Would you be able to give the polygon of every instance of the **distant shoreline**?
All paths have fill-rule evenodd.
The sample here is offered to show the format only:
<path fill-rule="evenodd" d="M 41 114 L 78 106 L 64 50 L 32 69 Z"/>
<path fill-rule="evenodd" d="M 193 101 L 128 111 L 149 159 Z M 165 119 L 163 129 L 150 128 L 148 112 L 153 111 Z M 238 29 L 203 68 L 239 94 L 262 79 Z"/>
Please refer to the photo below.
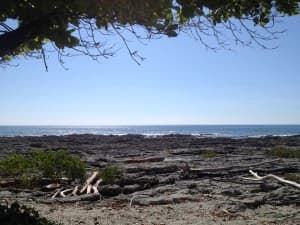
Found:
<path fill-rule="evenodd" d="M 94 136 L 103 137 L 107 136 L 116 137 L 124 137 L 129 136 L 127 137 L 136 136 L 141 136 L 147 138 L 155 138 L 160 137 L 165 138 L 163 137 L 178 136 L 184 136 L 189 137 L 189 136 L 197 138 L 210 139 L 245 139 L 254 138 L 254 139 L 278 137 L 284 138 L 285 137 L 296 137 L 300 136 L 300 132 L 299 134 L 283 135 L 270 135 L 250 136 L 215 136 L 212 134 L 182 134 L 178 133 L 166 134 L 148 134 L 150 135 L 144 134 L 98 134 L 84 133 L 80 134 L 75 133 L 71 134 L 53 135 L 27 135 L 7 136 L 0 136 L 0 138 L 32 138 L 37 137 L 35 138 L 44 137 L 71 137 L 90 136 Z"/>
<path fill-rule="evenodd" d="M 138 126 L 133 126 L 0 126 L 0 136 L 4 137 L 27 136 L 58 136 L 80 134 L 107 135 L 117 135 L 115 136 L 130 135 L 159 136 L 168 135 L 190 135 L 200 137 L 224 137 L 233 138 L 275 136 L 287 136 L 300 135 L 300 125 L 156 125 Z"/>

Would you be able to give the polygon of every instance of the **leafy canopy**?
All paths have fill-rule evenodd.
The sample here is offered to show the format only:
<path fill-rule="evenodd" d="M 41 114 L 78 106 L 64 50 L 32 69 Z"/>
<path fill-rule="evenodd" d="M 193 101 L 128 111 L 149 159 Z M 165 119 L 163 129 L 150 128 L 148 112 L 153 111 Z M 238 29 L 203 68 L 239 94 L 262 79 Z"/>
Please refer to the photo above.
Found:
<path fill-rule="evenodd" d="M 270 31 L 275 22 L 275 18 L 280 15 L 294 15 L 299 13 L 299 1 L 295 0 L 186 0 L 64 0 L 5 0 L 0 2 L 0 58 L 2 62 L 7 61 L 18 55 L 24 55 L 44 58 L 50 45 L 57 51 L 60 61 L 63 56 L 82 55 L 88 55 L 94 59 L 111 56 L 114 52 L 112 46 L 104 42 L 106 35 L 117 34 L 124 43 L 134 60 L 142 59 L 136 52 L 131 50 L 124 36 L 130 33 L 139 39 L 148 38 L 154 38 L 160 35 L 174 37 L 181 33 L 189 33 L 207 47 L 214 49 L 218 47 L 227 47 L 227 39 L 221 36 L 226 32 L 231 35 L 231 39 L 236 43 L 250 46 L 253 42 L 265 48 L 264 41 L 272 39 L 277 32 Z M 204 40 L 207 36 L 216 38 L 214 47 Z M 17 25 L 12 27 L 9 19 L 16 21 Z M 253 24 L 262 29 L 252 29 Z M 48 47 L 44 50 L 43 46 L 48 43 Z M 73 49 L 66 53 L 66 49 Z M 242 35 L 248 35 L 248 39 Z"/>

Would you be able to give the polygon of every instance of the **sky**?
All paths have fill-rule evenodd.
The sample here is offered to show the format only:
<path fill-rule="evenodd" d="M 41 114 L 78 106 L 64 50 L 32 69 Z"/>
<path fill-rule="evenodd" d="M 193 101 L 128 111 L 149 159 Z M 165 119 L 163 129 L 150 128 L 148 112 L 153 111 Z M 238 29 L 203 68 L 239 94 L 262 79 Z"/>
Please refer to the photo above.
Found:
<path fill-rule="evenodd" d="M 134 62 L 123 47 L 112 59 L 103 59 L 100 63 L 81 57 L 66 59 L 67 70 L 60 66 L 55 56 L 51 56 L 48 60 L 49 71 L 46 72 L 42 60 L 21 60 L 13 61 L 19 66 L 0 69 L 0 125 L 140 125 L 171 124 L 300 124 L 300 16 L 285 19 L 281 25 L 287 30 L 276 42 L 278 48 L 274 50 L 264 50 L 258 47 L 251 48 L 235 47 L 235 50 L 214 52 L 206 49 L 198 42 L 186 36 L 180 36 L 176 38 L 164 38 L 148 42 L 145 46 L 135 42 L 130 42 L 133 49 L 137 49 L 147 59 L 139 66 Z"/>

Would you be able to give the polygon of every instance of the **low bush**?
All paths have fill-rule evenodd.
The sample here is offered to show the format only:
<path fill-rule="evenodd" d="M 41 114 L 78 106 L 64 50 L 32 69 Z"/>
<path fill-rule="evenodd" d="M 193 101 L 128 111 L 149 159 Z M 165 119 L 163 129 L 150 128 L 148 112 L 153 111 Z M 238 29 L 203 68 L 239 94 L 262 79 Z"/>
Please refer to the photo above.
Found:
<path fill-rule="evenodd" d="M 25 206 L 21 206 L 16 202 L 10 206 L 4 205 L 0 205 L 0 224 L 3 225 L 60 225 L 58 224 L 50 221 L 45 218 L 41 217 L 38 212 L 31 208 L 29 208 Z"/>
<path fill-rule="evenodd" d="M 202 153 L 200 153 L 200 156 L 204 158 L 213 158 L 217 156 L 217 153 L 213 151 L 205 151 Z"/>
<path fill-rule="evenodd" d="M 36 167 L 41 173 L 43 177 L 49 178 L 54 181 L 58 181 L 60 178 L 65 177 L 72 180 L 77 179 L 83 180 L 85 175 L 85 171 L 86 165 L 81 161 L 79 157 L 69 155 L 66 150 L 59 150 L 57 151 L 32 151 L 33 161 Z"/>
<path fill-rule="evenodd" d="M 272 157 L 287 158 L 300 158 L 300 150 L 296 149 L 293 149 L 282 146 L 277 146 L 275 147 L 266 153 L 267 155 Z"/>
<path fill-rule="evenodd" d="M 47 178 L 51 180 L 51 182 L 56 182 L 63 177 L 65 177 L 71 180 L 78 179 L 83 179 L 85 175 L 86 164 L 79 159 L 78 157 L 70 155 L 64 150 L 52 151 L 41 151 L 33 150 L 31 153 L 31 157 L 26 157 L 20 154 L 15 154 L 4 157 L 0 162 L 0 175 L 7 177 L 15 177 L 21 186 L 28 187 L 32 185 L 35 180 L 42 178 Z"/>
<path fill-rule="evenodd" d="M 105 184 L 110 184 L 114 183 L 115 179 L 123 174 L 123 172 L 119 167 L 115 166 L 110 166 L 103 168 L 99 170 L 99 175 Z"/>
<path fill-rule="evenodd" d="M 12 177 L 16 178 L 17 184 L 23 187 L 31 187 L 31 185 L 33 181 L 35 176 L 33 174 L 37 173 L 36 172 L 34 166 L 33 168 L 32 159 L 19 154 L 11 154 L 13 155 L 5 156 L 0 162 L 0 176 L 8 177 Z"/>
<path fill-rule="evenodd" d="M 285 179 L 292 181 L 293 181 L 300 184 L 300 174 L 289 174 L 285 176 Z"/>
<path fill-rule="evenodd" d="M 20 176 L 24 173 L 28 172 L 31 168 L 32 170 L 32 161 L 31 159 L 19 154 L 11 154 L 13 155 L 6 156 L 0 161 L 0 165 L 1 171 L 0 169 L 0 174 L 4 176 Z"/>

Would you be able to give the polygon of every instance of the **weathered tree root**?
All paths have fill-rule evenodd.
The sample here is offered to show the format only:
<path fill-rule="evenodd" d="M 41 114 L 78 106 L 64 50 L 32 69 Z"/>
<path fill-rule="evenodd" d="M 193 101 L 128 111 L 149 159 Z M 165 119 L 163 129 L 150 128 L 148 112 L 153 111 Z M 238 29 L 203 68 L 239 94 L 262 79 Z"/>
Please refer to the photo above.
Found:
<path fill-rule="evenodd" d="M 73 196 L 75 197 L 79 195 L 100 195 L 98 188 L 99 185 L 102 181 L 102 179 L 99 179 L 94 183 L 99 173 L 98 171 L 95 171 L 85 182 L 82 188 L 80 190 L 78 185 L 73 188 L 64 189 L 64 188 L 57 189 L 51 198 L 53 199 L 59 196 L 63 198 Z"/>
<path fill-rule="evenodd" d="M 289 185 L 300 189 L 300 184 L 297 183 L 293 181 L 287 180 L 278 176 L 271 174 L 269 174 L 265 176 L 260 176 L 255 172 L 251 170 L 248 171 L 256 178 L 244 178 L 244 179 L 256 181 L 265 180 L 271 178 L 275 179 L 281 183 L 287 184 Z"/>

